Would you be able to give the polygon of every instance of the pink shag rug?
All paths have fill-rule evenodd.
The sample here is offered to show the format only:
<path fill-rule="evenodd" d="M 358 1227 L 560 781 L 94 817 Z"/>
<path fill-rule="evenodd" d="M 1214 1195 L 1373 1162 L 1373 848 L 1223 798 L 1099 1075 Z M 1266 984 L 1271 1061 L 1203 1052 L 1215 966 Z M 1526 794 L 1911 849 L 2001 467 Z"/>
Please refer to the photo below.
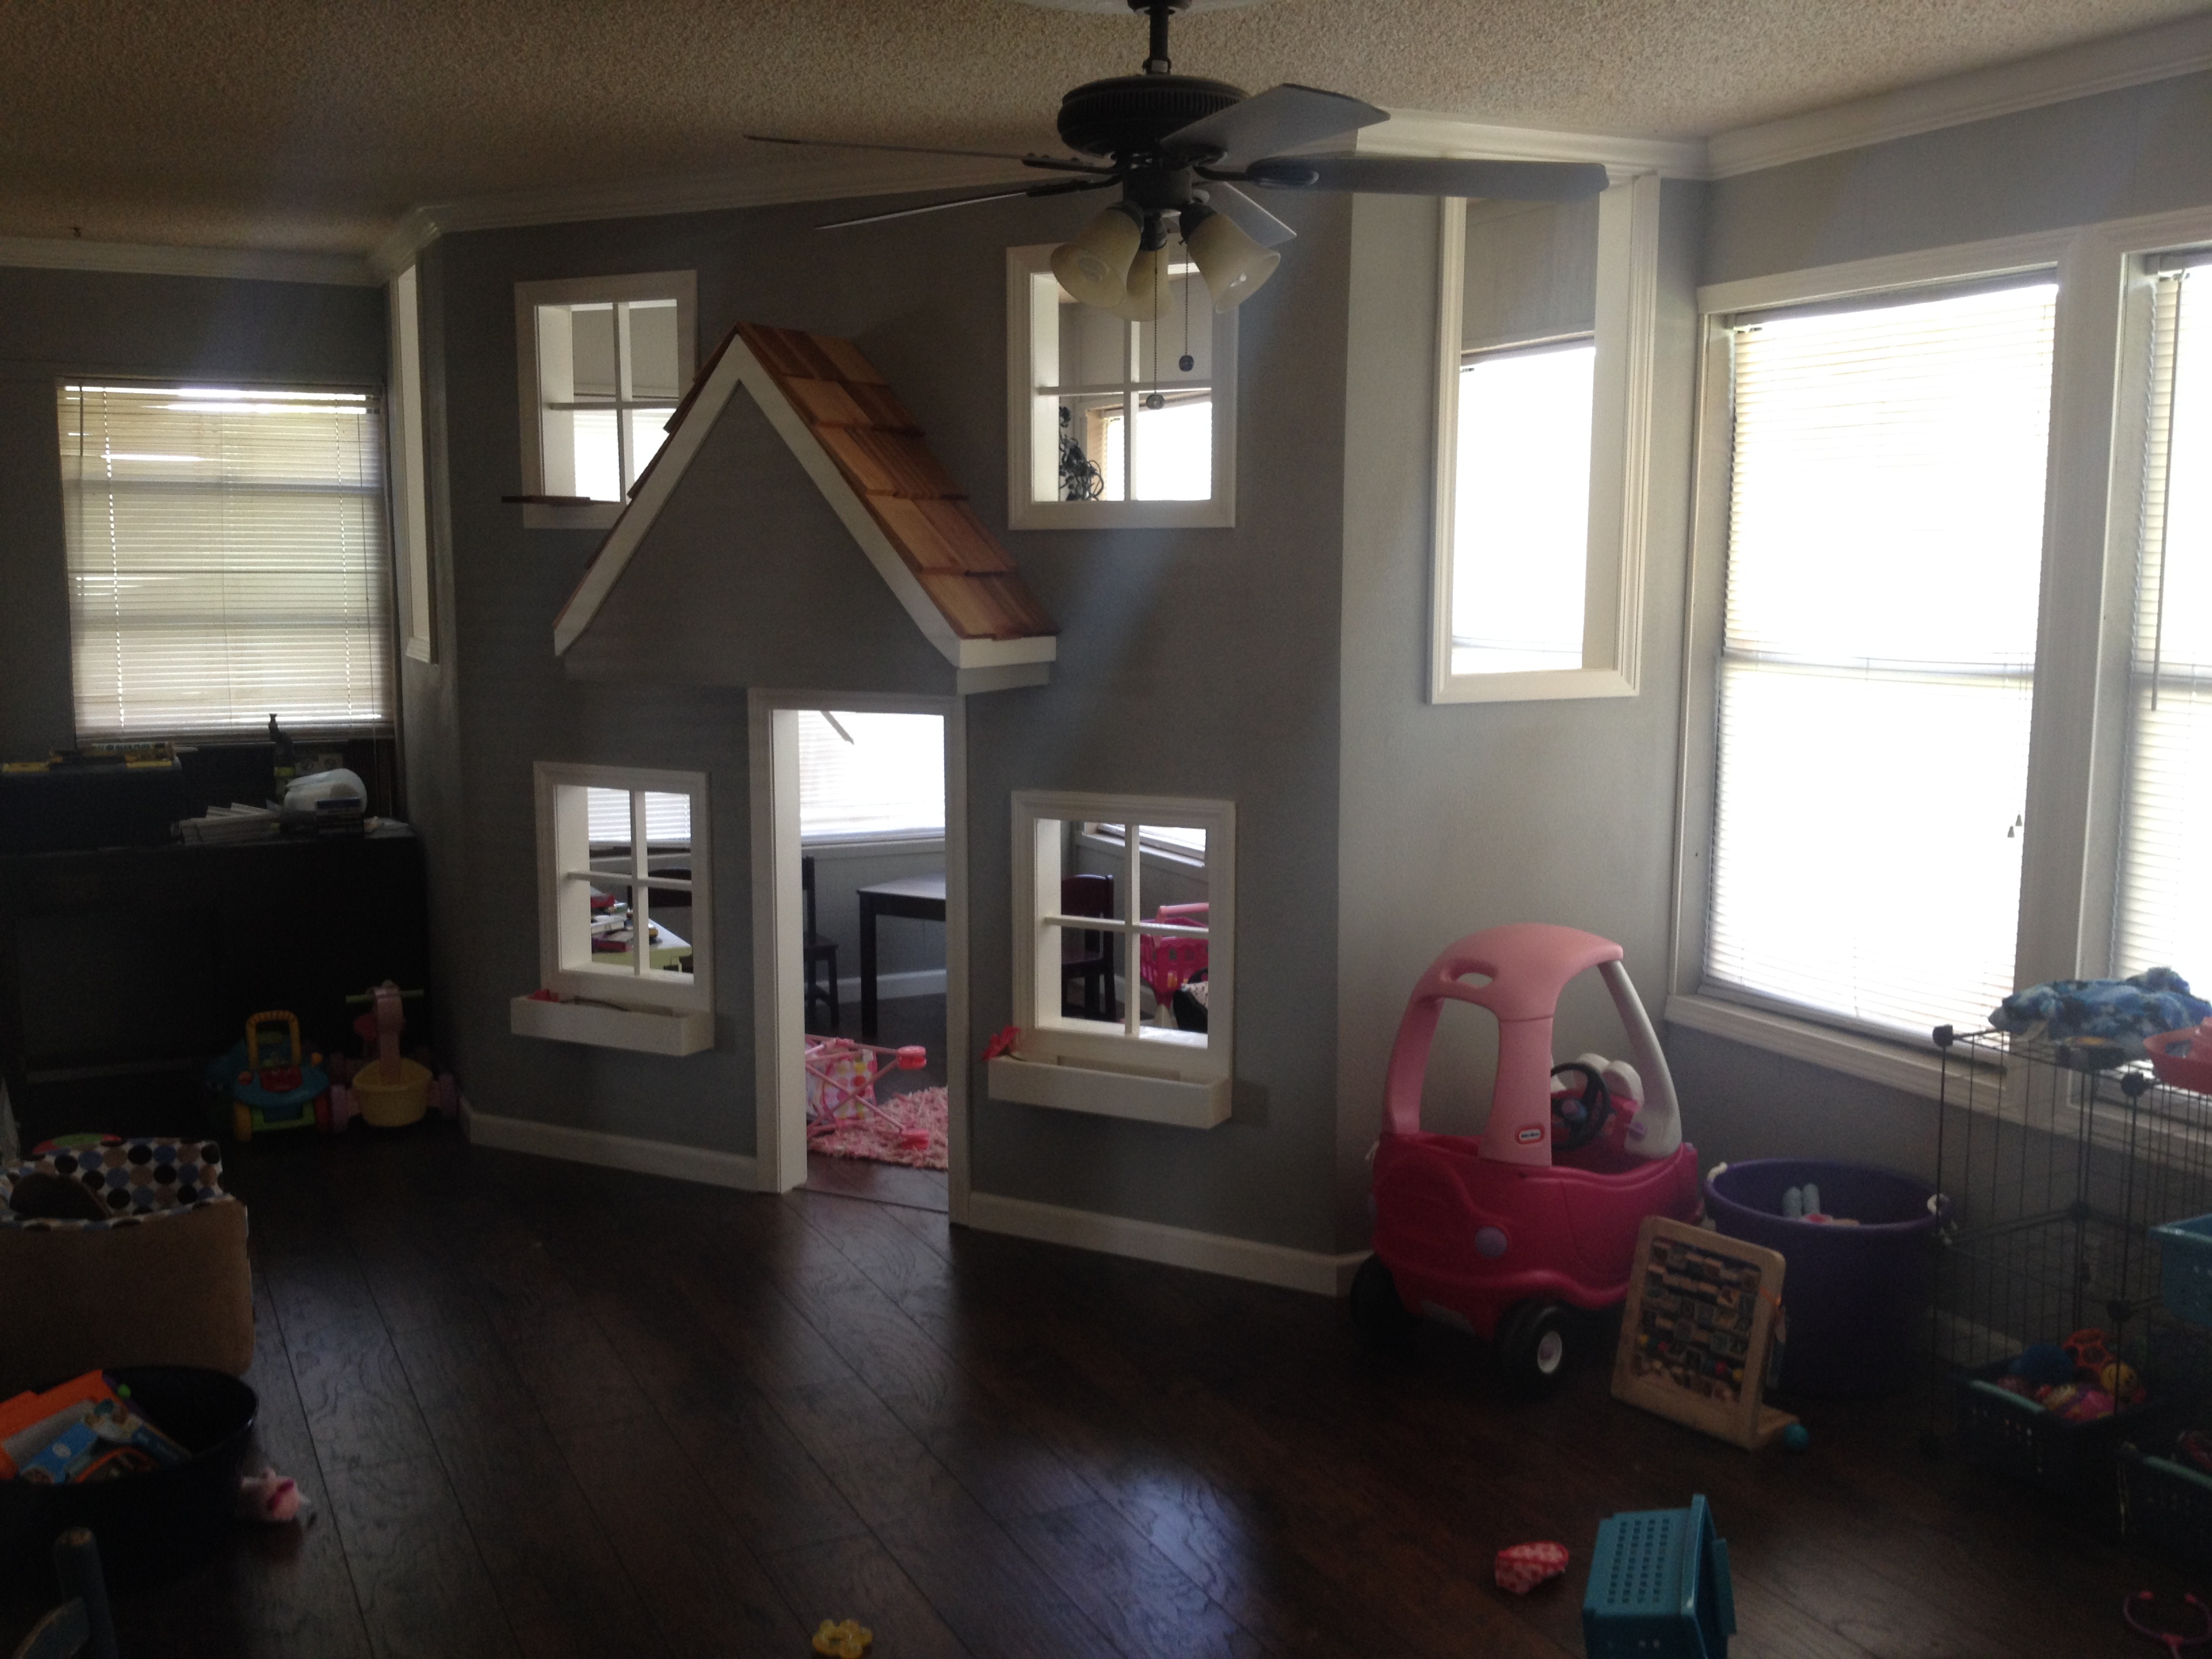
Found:
<path fill-rule="evenodd" d="M 808 1150 L 830 1155 L 939 1170 L 949 1168 L 946 1141 L 949 1104 L 947 1089 L 941 1085 L 884 1097 L 856 1115 L 834 1119 L 809 1118 Z"/>

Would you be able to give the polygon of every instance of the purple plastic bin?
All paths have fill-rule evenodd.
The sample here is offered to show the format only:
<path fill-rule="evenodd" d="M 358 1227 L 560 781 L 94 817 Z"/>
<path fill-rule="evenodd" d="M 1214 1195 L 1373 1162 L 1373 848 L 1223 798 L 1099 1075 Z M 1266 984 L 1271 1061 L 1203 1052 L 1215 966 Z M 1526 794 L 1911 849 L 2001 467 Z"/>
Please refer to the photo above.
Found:
<path fill-rule="evenodd" d="M 1934 1189 L 1923 1181 L 1884 1170 L 1827 1160 L 1767 1159 L 1723 1165 L 1705 1183 L 1707 1207 L 1721 1233 L 1778 1249 L 1788 1262 L 1783 1290 L 1789 1325 L 1780 1385 L 1789 1392 L 1820 1395 L 1868 1395 L 1897 1391 L 1909 1385 L 1925 1334 L 1922 1322 L 1935 1229 L 1940 1225 L 1943 1204 L 1930 1207 Z M 1857 1226 L 1812 1224 L 1783 1215 L 1784 1191 L 1809 1182 L 1818 1185 L 1823 1212 L 1857 1221 Z"/>

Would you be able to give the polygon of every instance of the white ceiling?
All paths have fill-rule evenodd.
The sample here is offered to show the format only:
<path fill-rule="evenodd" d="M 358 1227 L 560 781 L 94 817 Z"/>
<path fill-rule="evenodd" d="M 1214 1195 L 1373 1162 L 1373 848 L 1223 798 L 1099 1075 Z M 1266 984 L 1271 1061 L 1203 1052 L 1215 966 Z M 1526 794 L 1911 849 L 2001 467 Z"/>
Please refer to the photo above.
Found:
<path fill-rule="evenodd" d="M 411 206 L 685 175 L 736 173 L 797 189 L 806 158 L 744 143 L 745 131 L 1017 149 L 1049 145 L 1058 94 L 1078 81 L 1135 70 L 1143 54 L 1142 21 L 990 0 L 0 0 L 0 55 L 9 86 L 0 130 L 0 235 L 365 252 Z M 1176 69 L 1257 88 L 1289 80 L 1350 92 L 1386 106 L 1451 112 L 1502 125 L 1659 137 L 1698 137 L 2207 11 L 2206 0 L 1270 0 L 1183 19 L 1176 27 Z"/>

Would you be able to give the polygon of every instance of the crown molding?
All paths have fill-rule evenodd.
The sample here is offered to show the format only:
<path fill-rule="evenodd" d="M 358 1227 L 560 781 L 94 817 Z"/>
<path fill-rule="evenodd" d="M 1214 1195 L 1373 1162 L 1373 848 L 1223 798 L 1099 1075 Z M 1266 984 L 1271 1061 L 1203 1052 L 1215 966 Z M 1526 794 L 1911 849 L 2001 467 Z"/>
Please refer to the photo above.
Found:
<path fill-rule="evenodd" d="M 1602 163 L 1622 175 L 1656 173 L 1666 177 L 1701 178 L 1706 176 L 1707 147 L 1703 139 L 1665 139 L 1572 132 L 1498 125 L 1445 112 L 1415 110 L 1393 110 L 1387 122 L 1359 131 L 1354 147 L 1361 153 L 1499 160 Z"/>
<path fill-rule="evenodd" d="M 374 287 L 382 278 L 359 255 L 268 249 L 240 249 L 105 242 L 76 239 L 0 238 L 0 267 L 9 267 Z"/>
<path fill-rule="evenodd" d="M 1708 177 L 1723 178 L 2212 69 L 2212 16 L 2197 16 L 2140 32 L 2110 37 L 1814 111 L 1717 133 L 1707 139 Z"/>
<path fill-rule="evenodd" d="M 798 158 L 782 151 L 773 171 L 757 168 L 605 184 L 507 192 L 410 209 L 369 254 L 367 263 L 382 280 L 404 269 L 428 244 L 441 235 L 470 231 L 715 211 L 1036 181 L 1038 174 L 1015 163 L 946 156 L 858 156 L 827 151 Z"/>

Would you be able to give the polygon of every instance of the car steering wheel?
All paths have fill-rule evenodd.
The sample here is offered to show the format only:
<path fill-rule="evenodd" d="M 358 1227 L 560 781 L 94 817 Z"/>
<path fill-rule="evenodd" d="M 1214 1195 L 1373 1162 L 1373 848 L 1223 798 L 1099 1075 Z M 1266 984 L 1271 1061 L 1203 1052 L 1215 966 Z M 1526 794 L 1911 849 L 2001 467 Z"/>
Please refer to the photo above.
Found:
<path fill-rule="evenodd" d="M 1579 1060 L 1557 1064 L 1549 1074 L 1554 1079 L 1564 1073 L 1577 1073 L 1585 1081 L 1579 1100 L 1583 1114 L 1578 1122 L 1569 1118 L 1561 1111 L 1561 1103 L 1556 1097 L 1552 1101 L 1555 1152 L 1572 1152 L 1588 1146 L 1600 1135 L 1613 1111 L 1609 1089 L 1596 1069 Z"/>

